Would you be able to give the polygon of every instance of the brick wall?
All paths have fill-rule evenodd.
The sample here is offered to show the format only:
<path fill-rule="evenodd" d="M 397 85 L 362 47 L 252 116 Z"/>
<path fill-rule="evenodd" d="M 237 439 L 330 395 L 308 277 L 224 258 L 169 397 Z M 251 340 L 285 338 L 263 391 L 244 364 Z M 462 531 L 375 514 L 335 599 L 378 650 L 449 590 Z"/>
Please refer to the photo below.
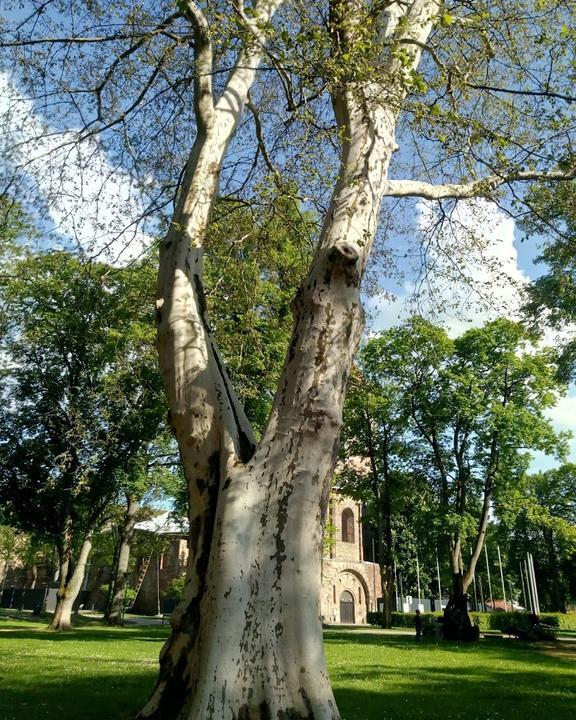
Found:
<path fill-rule="evenodd" d="M 169 539 L 166 549 L 162 554 L 153 556 L 151 560 L 133 608 L 133 612 L 147 614 L 156 614 L 158 610 L 158 590 L 160 597 L 160 603 L 171 581 L 185 573 L 189 553 L 187 539 L 181 536 L 174 536 Z M 143 559 L 136 563 L 135 576 L 138 576 L 138 568 Z"/>
<path fill-rule="evenodd" d="M 354 623 L 365 623 L 367 612 L 376 608 L 376 597 L 381 596 L 381 591 L 378 565 L 364 561 L 363 553 L 361 513 L 361 505 L 352 499 L 336 495 L 331 498 L 329 513 L 330 522 L 336 529 L 328 554 L 323 560 L 321 602 L 321 612 L 326 623 L 341 623 L 341 600 L 344 592 L 350 592 L 354 599 Z M 351 511 L 353 515 L 354 538 L 352 542 L 343 540 L 343 511 Z"/>

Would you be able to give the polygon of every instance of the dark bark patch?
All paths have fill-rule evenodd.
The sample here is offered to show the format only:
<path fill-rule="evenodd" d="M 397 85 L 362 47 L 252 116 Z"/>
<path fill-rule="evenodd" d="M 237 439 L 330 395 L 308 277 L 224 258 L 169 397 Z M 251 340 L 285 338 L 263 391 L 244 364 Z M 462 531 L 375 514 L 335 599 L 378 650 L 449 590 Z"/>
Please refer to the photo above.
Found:
<path fill-rule="evenodd" d="M 238 416 L 236 404 L 231 394 L 229 383 L 226 378 L 222 364 L 218 354 L 215 350 L 213 355 L 224 386 L 226 391 L 230 408 L 234 417 L 238 439 L 238 446 L 239 458 L 242 463 L 248 463 L 252 458 L 255 451 L 255 445 L 243 430 Z"/>
<path fill-rule="evenodd" d="M 292 494 L 293 489 L 292 485 L 287 484 L 285 493 L 280 496 L 278 503 L 277 528 L 275 535 L 275 539 L 276 553 L 270 558 L 275 560 L 275 572 L 278 583 L 281 579 L 282 573 L 282 566 L 287 557 L 285 553 L 285 543 L 283 537 L 284 530 L 287 523 L 288 513 L 287 508 L 289 500 Z"/>
<path fill-rule="evenodd" d="M 271 720 L 271 715 L 268 703 L 264 701 L 257 706 L 251 706 L 248 704 L 243 705 L 239 710 L 237 717 L 237 720 Z"/>
<path fill-rule="evenodd" d="M 302 697 L 303 700 L 308 712 L 310 718 L 314 717 L 313 707 L 309 697 L 304 688 L 300 688 L 299 692 Z"/>
<path fill-rule="evenodd" d="M 190 526 L 189 537 L 190 535 L 190 546 L 193 554 L 197 553 L 199 540 L 201 535 L 202 523 L 201 517 L 196 516 Z"/>
<path fill-rule="evenodd" d="M 338 275 L 342 275 L 347 286 L 358 286 L 360 281 L 360 273 L 358 268 L 359 254 L 355 248 L 347 243 L 340 243 L 329 250 L 327 256 L 327 263 L 324 281 L 327 286 L 330 286 L 331 282 Z"/>
<path fill-rule="evenodd" d="M 287 709 L 278 711 L 277 718 L 279 720 L 312 720 L 314 716 L 313 714 L 303 715 L 298 711 L 292 708 Z"/>

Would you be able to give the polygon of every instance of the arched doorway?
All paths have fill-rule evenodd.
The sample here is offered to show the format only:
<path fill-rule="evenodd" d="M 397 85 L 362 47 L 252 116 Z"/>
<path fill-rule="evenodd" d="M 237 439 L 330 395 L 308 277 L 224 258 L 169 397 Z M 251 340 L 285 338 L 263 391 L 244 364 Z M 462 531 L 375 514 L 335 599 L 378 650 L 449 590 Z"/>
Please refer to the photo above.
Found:
<path fill-rule="evenodd" d="M 342 592 L 340 599 L 340 622 L 347 624 L 355 624 L 354 596 L 348 590 Z"/>

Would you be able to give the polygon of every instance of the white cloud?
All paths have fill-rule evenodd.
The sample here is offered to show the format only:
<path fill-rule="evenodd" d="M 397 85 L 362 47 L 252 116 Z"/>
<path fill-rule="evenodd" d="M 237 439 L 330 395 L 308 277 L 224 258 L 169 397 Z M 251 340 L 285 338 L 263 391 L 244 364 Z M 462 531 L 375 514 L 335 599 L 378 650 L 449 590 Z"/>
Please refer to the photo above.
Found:
<path fill-rule="evenodd" d="M 499 316 L 518 317 L 521 300 L 521 289 L 529 279 L 519 267 L 517 252 L 514 246 L 514 221 L 494 204 L 484 200 L 468 200 L 457 203 L 449 217 L 439 226 L 434 204 L 420 202 L 418 217 L 418 228 L 423 248 L 424 268 L 419 268 L 420 277 L 414 278 L 404 289 L 394 302 L 379 299 L 368 301 L 368 308 L 374 318 L 374 329 L 383 329 L 397 324 L 415 311 L 427 316 L 445 327 L 451 336 L 456 336 L 473 326 L 478 326 Z"/>
<path fill-rule="evenodd" d="M 575 428 L 576 420 L 576 395 L 570 394 L 559 400 L 556 406 L 548 411 L 547 414 L 553 421 L 556 428 L 564 430 L 572 430 Z"/>
<path fill-rule="evenodd" d="M 97 135 L 77 145 L 77 132 L 74 128 L 62 133 L 51 125 L 50 118 L 45 118 L 35 111 L 33 103 L 22 95 L 7 73 L 0 73 L 0 116 L 3 122 L 0 137 L 0 151 L 9 170 L 18 169 L 25 183 L 38 202 L 45 205 L 46 225 L 51 226 L 52 236 L 68 237 L 89 253 L 104 261 L 122 264 L 140 255 L 151 242 L 151 238 L 134 225 L 134 219 L 141 215 L 146 205 L 145 193 L 122 168 L 112 166 Z"/>

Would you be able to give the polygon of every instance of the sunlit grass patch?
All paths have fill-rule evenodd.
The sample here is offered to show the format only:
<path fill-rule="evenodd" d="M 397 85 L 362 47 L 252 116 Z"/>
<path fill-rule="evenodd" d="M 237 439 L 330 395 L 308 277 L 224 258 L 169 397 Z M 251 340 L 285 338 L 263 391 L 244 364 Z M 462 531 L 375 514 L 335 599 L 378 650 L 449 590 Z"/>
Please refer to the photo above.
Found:
<path fill-rule="evenodd" d="M 402 720 L 407 717 L 437 720 L 571 720 L 575 717 L 576 699 L 576 644 L 546 645 L 541 646 L 526 644 L 513 639 L 492 638 L 472 644 L 453 644 L 424 639 L 421 643 L 416 643 L 414 637 L 403 635 L 368 635 L 361 632 L 327 631 L 326 636 L 326 650 L 333 686 L 344 720 Z"/>

